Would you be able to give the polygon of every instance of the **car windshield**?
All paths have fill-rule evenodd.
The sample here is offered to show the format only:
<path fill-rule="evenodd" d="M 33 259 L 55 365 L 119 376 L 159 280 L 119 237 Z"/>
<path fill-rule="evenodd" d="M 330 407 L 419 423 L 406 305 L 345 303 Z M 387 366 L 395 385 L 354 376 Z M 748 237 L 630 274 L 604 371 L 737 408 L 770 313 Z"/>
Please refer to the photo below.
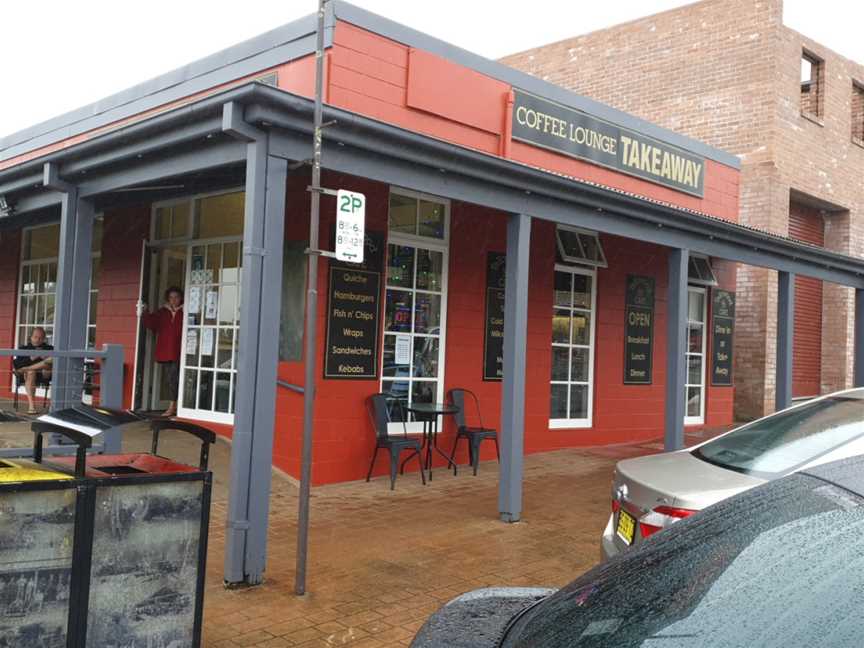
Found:
<path fill-rule="evenodd" d="M 702 445 L 693 451 L 694 456 L 719 466 L 750 474 L 769 476 L 790 472 L 816 458 L 864 434 L 864 398 L 855 392 L 816 400 L 769 417 L 758 420 Z"/>
<path fill-rule="evenodd" d="M 529 610 L 515 621 L 501 644 L 502 648 L 575 648 L 590 647 L 703 648 L 821 646 L 835 648 L 860 647 L 864 623 L 860 616 L 864 601 L 864 500 L 848 491 L 806 475 L 795 474 L 720 502 L 646 540 L 639 549 L 626 553 L 590 571 Z"/>

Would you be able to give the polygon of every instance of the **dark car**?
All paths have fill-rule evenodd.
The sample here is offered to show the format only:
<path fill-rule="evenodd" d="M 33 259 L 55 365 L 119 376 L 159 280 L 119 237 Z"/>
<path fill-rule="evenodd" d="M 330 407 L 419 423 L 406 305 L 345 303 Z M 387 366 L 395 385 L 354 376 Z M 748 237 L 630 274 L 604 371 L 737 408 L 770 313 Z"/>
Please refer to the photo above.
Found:
<path fill-rule="evenodd" d="M 857 457 L 815 467 L 757 487 L 720 502 L 647 539 L 639 547 L 598 566 L 555 593 L 505 588 L 475 591 L 451 601 L 429 619 L 415 637 L 411 648 L 509 648 L 648 647 L 652 648 L 813 647 L 850 648 L 864 646 L 864 536 L 864 458 Z"/>

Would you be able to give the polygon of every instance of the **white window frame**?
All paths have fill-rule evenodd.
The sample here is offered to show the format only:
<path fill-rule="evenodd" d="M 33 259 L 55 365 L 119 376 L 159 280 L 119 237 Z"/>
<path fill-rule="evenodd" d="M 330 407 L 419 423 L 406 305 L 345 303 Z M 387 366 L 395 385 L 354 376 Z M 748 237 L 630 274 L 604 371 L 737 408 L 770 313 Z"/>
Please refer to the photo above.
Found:
<path fill-rule="evenodd" d="M 15 342 L 15 347 L 20 347 L 30 340 L 21 340 L 21 329 L 23 325 L 21 320 L 22 312 L 22 303 L 25 267 L 55 263 L 55 287 L 53 293 L 39 293 L 43 295 L 53 294 L 55 299 L 55 318 L 56 316 L 56 286 L 59 273 L 59 248 L 57 256 L 38 259 L 25 260 L 25 238 L 26 232 L 45 227 L 59 225 L 58 221 L 25 227 L 21 230 L 21 242 L 19 254 L 19 271 L 17 285 L 16 301 Z M 87 332 L 85 347 L 89 348 L 90 329 L 96 329 L 97 323 L 90 320 L 92 301 L 95 297 L 98 301 L 99 289 L 92 288 L 92 276 L 88 281 Z M 51 329 L 51 343 L 53 344 L 55 321 L 48 322 L 46 320 L 28 325 L 31 329 L 38 326 Z M 101 250 L 91 252 L 91 261 L 101 258 Z M 103 218 L 102 212 L 95 214 L 94 222 Z M 24 394 L 24 386 L 19 386 L 18 392 Z"/>
<path fill-rule="evenodd" d="M 706 373 L 707 351 L 708 324 L 707 319 L 708 289 L 702 286 L 688 285 L 687 326 L 687 344 L 685 350 L 685 382 L 684 391 L 685 412 L 684 425 L 704 425 L 706 402 Z M 691 293 L 699 293 L 703 296 L 702 321 L 702 336 L 701 353 L 694 353 L 689 351 L 689 329 L 691 321 L 689 317 L 689 298 Z M 700 416 L 687 416 L 687 398 L 689 389 L 693 387 L 700 387 Z M 702 355 L 701 368 L 701 385 L 689 383 L 689 357 Z"/>
<path fill-rule="evenodd" d="M 587 429 L 593 427 L 594 374 L 596 343 L 596 325 L 597 315 L 596 302 L 598 289 L 597 284 L 597 269 L 556 263 L 553 271 L 581 275 L 591 277 L 591 298 L 589 343 L 587 347 L 589 351 L 587 414 L 586 418 L 549 418 L 548 423 L 550 429 Z M 569 380 L 569 370 L 567 381 L 549 380 L 550 390 L 549 402 L 551 403 L 551 384 L 568 384 L 568 412 L 569 414 L 570 386 L 574 384 L 583 384 L 582 382 Z M 573 345 L 571 336 L 571 343 L 550 343 L 550 355 L 552 347 L 581 348 L 586 348 L 586 345 Z M 571 311 L 585 312 L 585 309 L 570 307 Z M 553 303 L 552 316 L 557 307 Z M 572 363 L 572 358 L 567 361 Z"/>
<path fill-rule="evenodd" d="M 442 197 L 397 187 L 391 187 L 388 197 L 388 220 L 386 249 L 389 253 L 389 245 L 402 245 L 434 251 L 442 254 L 441 303 L 438 361 L 438 371 L 436 395 L 436 402 L 444 402 L 448 291 L 449 285 L 449 252 L 451 201 Z M 444 236 L 440 239 L 391 231 L 389 227 L 389 209 L 390 199 L 393 194 L 444 205 Z M 412 310 L 412 330 L 409 334 L 413 340 L 409 366 L 409 373 L 406 378 L 396 377 L 385 377 L 383 370 L 385 337 L 392 334 L 382 328 L 379 365 L 380 371 L 379 388 L 383 391 L 384 382 L 394 382 L 407 381 L 409 385 L 409 402 L 413 382 L 434 382 L 430 379 L 418 379 L 413 376 L 413 342 L 415 337 L 433 337 L 428 335 L 413 333 L 414 313 Z M 405 428 L 409 434 L 419 434 L 423 432 L 423 422 L 407 422 L 404 429 L 401 422 L 388 424 L 388 431 L 392 434 L 401 434 Z M 415 255 L 414 276 L 411 289 L 393 286 L 394 289 L 417 294 L 418 290 L 413 287 L 416 283 L 417 264 Z M 384 308 L 386 308 L 387 274 L 389 260 L 385 254 L 384 281 Z M 420 294 L 435 292 L 419 290 Z M 442 424 L 439 416 L 439 430 Z M 406 416 L 410 418 L 410 414 L 406 412 Z"/>

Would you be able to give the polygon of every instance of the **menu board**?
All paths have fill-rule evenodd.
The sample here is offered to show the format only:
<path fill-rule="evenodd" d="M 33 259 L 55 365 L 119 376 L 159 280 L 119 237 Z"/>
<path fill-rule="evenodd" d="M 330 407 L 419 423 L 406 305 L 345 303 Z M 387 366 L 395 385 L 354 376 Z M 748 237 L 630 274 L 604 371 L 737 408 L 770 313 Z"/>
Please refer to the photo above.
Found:
<path fill-rule="evenodd" d="M 376 379 L 378 375 L 378 338 L 380 326 L 380 292 L 384 252 L 384 234 L 367 231 L 365 237 L 364 262 L 359 264 L 331 260 L 329 275 L 326 346 L 324 369 L 324 379 Z"/>
<path fill-rule="evenodd" d="M 732 386 L 733 341 L 735 309 L 735 293 L 723 290 L 715 289 L 713 293 L 712 316 L 712 385 L 719 386 Z"/>
<path fill-rule="evenodd" d="M 505 280 L 505 266 L 506 254 L 489 251 L 487 259 L 486 286 L 486 304 L 484 350 L 483 381 L 498 381 L 503 379 L 503 359 Z"/>
<path fill-rule="evenodd" d="M 654 278 L 634 275 L 628 275 L 627 279 L 625 303 L 625 357 L 624 384 L 652 384 L 653 330 L 654 318 L 655 284 Z"/>

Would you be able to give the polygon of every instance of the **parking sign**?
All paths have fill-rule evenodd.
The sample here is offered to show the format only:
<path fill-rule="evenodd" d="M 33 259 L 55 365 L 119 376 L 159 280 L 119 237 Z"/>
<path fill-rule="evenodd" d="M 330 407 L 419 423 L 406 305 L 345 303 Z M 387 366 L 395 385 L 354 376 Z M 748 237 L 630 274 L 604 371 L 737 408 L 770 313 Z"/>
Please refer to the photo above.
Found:
<path fill-rule="evenodd" d="M 337 260 L 356 263 L 362 263 L 364 258 L 365 221 L 365 195 L 340 189 L 337 193 L 337 212 L 335 254 Z"/>

